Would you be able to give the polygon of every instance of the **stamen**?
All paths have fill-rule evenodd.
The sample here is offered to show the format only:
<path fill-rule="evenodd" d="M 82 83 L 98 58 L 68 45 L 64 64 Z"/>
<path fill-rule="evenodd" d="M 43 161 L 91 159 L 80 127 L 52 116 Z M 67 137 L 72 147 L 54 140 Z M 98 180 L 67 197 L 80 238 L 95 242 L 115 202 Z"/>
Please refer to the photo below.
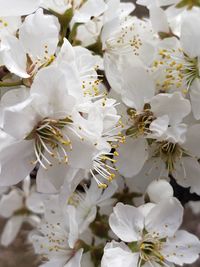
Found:
<path fill-rule="evenodd" d="M 195 78 L 199 78 L 199 74 L 198 59 L 196 58 L 191 58 L 182 51 L 182 49 L 163 49 L 158 52 L 160 53 L 159 54 L 160 58 L 154 61 L 153 68 L 153 72 L 157 71 L 162 72 L 162 75 L 159 75 L 159 78 L 157 81 L 157 85 L 161 91 L 167 91 L 173 89 L 174 86 L 181 89 L 183 93 L 186 89 L 186 94 L 189 89 L 191 85 Z"/>
<path fill-rule="evenodd" d="M 159 145 L 155 152 L 155 156 L 158 156 L 165 162 L 168 172 L 171 173 L 175 170 L 175 165 L 178 159 L 179 160 L 180 160 L 185 152 L 180 146 L 178 143 L 171 143 L 167 141 L 162 141 L 164 142 L 158 142 Z"/>
<path fill-rule="evenodd" d="M 141 135 L 146 135 L 150 133 L 151 132 L 149 128 L 150 128 L 150 125 L 156 118 L 151 110 L 151 107 L 147 104 L 145 104 L 143 110 L 144 111 L 138 112 L 134 109 L 130 108 L 127 110 L 127 114 L 129 115 L 129 119 L 132 125 L 126 132 L 126 135 L 130 137 L 137 137 Z"/>
<path fill-rule="evenodd" d="M 57 159 L 60 163 L 62 162 L 67 163 L 68 161 L 68 156 L 66 150 L 69 146 L 70 150 L 72 150 L 72 145 L 70 140 L 67 134 L 63 133 L 64 127 L 68 126 L 68 124 L 72 124 L 72 121 L 68 118 L 66 118 L 59 120 L 52 119 L 48 118 L 44 118 L 33 130 L 26 138 L 27 140 L 34 139 L 34 150 L 36 158 L 36 159 L 35 163 L 39 162 L 41 166 L 45 169 L 47 169 L 46 164 L 45 166 L 44 161 L 50 166 L 52 166 L 52 164 L 48 158 L 45 155 L 46 151 L 51 157 L 57 158 Z M 71 131 L 72 127 L 70 127 Z"/>
<path fill-rule="evenodd" d="M 108 156 L 112 156 L 112 157 L 116 155 L 115 153 L 109 153 L 105 155 L 99 155 L 93 159 L 93 168 L 100 177 L 104 179 L 108 182 L 111 182 L 115 178 L 115 174 L 111 171 L 116 171 L 116 168 L 107 164 L 106 161 L 111 161 L 109 162 L 114 163 L 117 161 L 113 159 Z M 105 189 L 108 185 L 104 183 L 101 182 L 96 176 L 93 171 L 94 170 L 90 170 L 91 173 L 93 177 L 97 183 L 100 188 L 104 188 Z"/>

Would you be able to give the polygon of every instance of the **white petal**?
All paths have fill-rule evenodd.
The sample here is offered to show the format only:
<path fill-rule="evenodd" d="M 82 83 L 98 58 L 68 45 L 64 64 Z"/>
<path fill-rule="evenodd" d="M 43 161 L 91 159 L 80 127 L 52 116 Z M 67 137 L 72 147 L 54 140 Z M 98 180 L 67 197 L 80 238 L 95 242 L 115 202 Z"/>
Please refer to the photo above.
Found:
<path fill-rule="evenodd" d="M 198 238 L 194 235 L 191 234 L 186 231 L 182 230 L 179 230 L 172 238 L 168 238 L 166 242 L 162 248 L 161 253 L 166 259 L 167 261 L 172 262 L 178 265 L 189 264 L 193 263 L 194 262 L 198 259 L 200 251 L 200 242 Z"/>
<path fill-rule="evenodd" d="M 29 14 L 35 11 L 39 6 L 41 0 L 17 0 L 19 1 L 13 0 L 7 0 L 9 1 L 0 0 L 0 5 L 1 7 L 0 12 L 0 16 L 20 16 Z"/>
<path fill-rule="evenodd" d="M 30 76 L 27 74 L 26 67 L 27 58 L 22 44 L 20 42 L 16 37 L 9 35 L 11 36 L 6 36 L 2 41 L 1 47 L 0 54 L 2 61 L 3 64 L 7 67 L 10 72 L 15 74 L 23 78 L 27 78 Z"/>
<path fill-rule="evenodd" d="M 195 192 L 198 194 L 200 194 L 200 181 L 199 177 L 200 169 L 200 165 L 197 159 L 189 157 L 183 157 L 182 162 L 178 163 L 177 162 L 176 169 L 173 175 L 179 184 L 185 187 L 190 187 L 190 190 L 192 193 Z"/>
<path fill-rule="evenodd" d="M 164 163 L 160 158 L 153 157 L 148 160 L 145 163 L 143 167 L 139 173 L 132 178 L 132 183 L 137 187 L 139 191 L 145 193 L 146 190 L 148 185 L 155 179 L 159 179 L 162 177 L 167 177 L 168 175 L 168 171 L 167 173 L 166 167 Z"/>
<path fill-rule="evenodd" d="M 52 67 L 45 68 L 39 71 L 35 78 L 31 88 L 31 95 L 34 99 L 34 104 L 39 114 L 43 117 L 64 118 L 68 115 L 70 115 L 74 106 L 75 102 L 74 98 L 69 94 L 68 89 L 66 82 L 66 77 L 62 71 L 58 68 L 54 66 L 50 66 Z"/>
<path fill-rule="evenodd" d="M 76 219 L 77 220 L 78 218 L 79 229 L 79 233 L 81 234 L 85 232 L 88 228 L 91 223 L 95 220 L 97 213 L 97 207 L 95 206 L 89 205 L 85 207 L 87 209 L 85 210 L 80 207 L 81 208 L 77 210 L 78 215 Z"/>
<path fill-rule="evenodd" d="M 80 9 L 76 12 L 75 13 L 73 19 L 75 22 L 84 23 L 88 22 L 91 18 L 92 17 L 97 17 L 101 15 L 105 11 L 107 7 L 104 1 L 102 0 L 88 0 L 88 1 L 84 3 Z"/>
<path fill-rule="evenodd" d="M 26 197 L 29 196 L 30 192 L 31 183 L 31 179 L 29 175 L 24 179 L 22 186 L 22 191 L 23 189 L 24 194 Z"/>
<path fill-rule="evenodd" d="M 69 165 L 74 168 L 90 169 L 92 166 L 93 161 L 93 157 L 97 154 L 97 151 L 95 146 L 90 140 L 84 139 L 83 140 L 78 137 L 75 135 L 69 134 L 69 137 L 72 143 L 72 151 L 69 151 Z M 87 154 L 87 158 L 86 156 Z"/>
<path fill-rule="evenodd" d="M 151 123 L 149 128 L 152 133 L 153 134 L 148 135 L 149 139 L 151 137 L 149 136 L 161 137 L 166 131 L 168 127 L 169 123 L 169 119 L 168 115 L 164 115 L 160 117 L 159 117 L 156 119 Z"/>
<path fill-rule="evenodd" d="M 9 219 L 4 228 L 3 231 L 1 238 L 1 243 L 3 246 L 7 246 L 11 244 L 13 242 L 17 235 L 22 225 L 23 221 L 23 216 L 15 216 L 10 219 Z"/>
<path fill-rule="evenodd" d="M 5 186 L 12 185 L 16 184 L 22 180 L 28 175 L 29 175 L 32 170 L 35 166 L 31 163 L 35 158 L 34 159 L 33 148 L 33 143 L 30 141 L 22 141 L 20 142 L 16 142 L 12 144 L 9 145 L 1 150 L 0 159 L 1 170 L 0 177 L 0 186 Z"/>
<path fill-rule="evenodd" d="M 146 193 L 147 193 L 149 197 L 151 202 L 159 203 L 161 201 L 168 198 L 173 197 L 173 189 L 169 182 L 163 179 L 158 179 L 160 180 L 154 180 L 148 187 Z"/>
<path fill-rule="evenodd" d="M 169 27 L 166 14 L 165 14 L 164 10 L 160 8 L 155 5 L 151 5 L 149 11 L 150 9 L 150 19 L 153 27 L 156 32 L 164 32 L 168 33 L 169 31 Z"/>
<path fill-rule="evenodd" d="M 23 197 L 22 192 L 16 189 L 12 189 L 10 193 L 3 195 L 0 201 L 0 215 L 6 218 L 8 218 L 17 210 L 21 208 L 22 208 L 23 204 Z"/>
<path fill-rule="evenodd" d="M 45 55 L 47 57 L 54 55 L 59 40 L 58 39 L 60 27 L 57 18 L 53 16 L 48 15 L 44 15 L 42 9 L 40 9 L 35 13 L 26 17 L 19 31 L 19 40 L 23 45 L 25 50 L 32 58 L 37 59 L 37 58 L 44 59 Z"/>
<path fill-rule="evenodd" d="M 136 67 L 129 69 L 131 68 L 124 69 L 124 72 L 120 74 L 123 75 L 124 79 L 124 83 L 122 87 L 124 88 L 125 92 L 122 99 L 127 106 L 132 107 L 138 110 L 142 110 L 145 103 L 153 97 L 155 88 L 152 80 L 150 76 L 143 67 Z"/>
<path fill-rule="evenodd" d="M 189 152 L 189 156 L 190 155 L 194 157 L 200 157 L 200 149 L 198 145 L 196 145 L 200 143 L 200 137 L 199 133 L 200 129 L 200 124 L 193 124 L 188 130 L 186 134 L 186 140 L 184 144 L 182 145 L 185 150 Z"/>
<path fill-rule="evenodd" d="M 168 128 L 164 134 L 162 138 L 162 140 L 168 140 L 169 142 L 182 144 L 183 143 L 184 143 L 186 139 L 186 135 L 188 127 L 186 124 L 182 123 L 175 125 L 173 125 L 169 127 Z"/>
<path fill-rule="evenodd" d="M 64 40 L 64 41 L 62 46 L 60 50 L 56 59 L 56 63 L 61 64 L 64 62 L 74 62 L 75 60 L 75 53 L 74 49 L 70 43 L 65 37 Z"/>
<path fill-rule="evenodd" d="M 175 198 L 171 198 L 162 201 L 155 206 L 147 216 L 145 219 L 145 224 L 146 230 L 154 236 L 161 237 L 159 238 L 166 237 L 170 237 L 174 235 L 174 234 L 180 226 L 182 222 L 183 212 L 183 208 L 179 201 Z"/>
<path fill-rule="evenodd" d="M 144 204 L 138 207 L 138 209 L 143 215 L 145 217 L 149 214 L 153 207 L 154 209 L 155 205 L 154 203 L 149 203 L 151 202 Z"/>
<path fill-rule="evenodd" d="M 107 244 L 104 249 L 104 254 L 102 260 L 101 266 L 104 267 L 125 267 L 123 266 L 130 267 L 137 266 L 138 261 L 139 257 L 139 253 L 132 253 L 130 249 L 123 243 L 112 242 Z"/>
<path fill-rule="evenodd" d="M 60 14 L 61 15 L 63 15 L 65 12 L 66 11 L 72 7 L 72 6 L 71 2 L 67 1 L 67 2 L 64 0 L 43 0 L 41 4 L 42 4 L 42 8 L 43 7 L 46 9 L 52 10 Z"/>
<path fill-rule="evenodd" d="M 156 267 L 160 267 L 161 265 L 160 264 L 153 261 L 149 262 L 147 262 L 143 265 L 141 266 L 143 267 L 153 267 L 151 266 Z M 171 266 L 173 265 L 166 263 L 168 264 L 167 267 L 173 267 L 175 266 Z"/>
<path fill-rule="evenodd" d="M 18 140 L 20 140 L 26 138 L 28 134 L 32 131 L 37 124 L 39 120 L 39 117 L 35 110 L 33 109 L 32 104 L 32 98 L 30 97 L 24 101 L 17 104 L 13 106 L 7 107 L 3 110 L 3 127 L 4 131 L 14 137 Z"/>
<path fill-rule="evenodd" d="M 136 7 L 135 7 L 134 3 L 128 2 L 126 3 L 120 3 L 120 13 L 121 17 L 125 17 L 129 15 L 134 11 Z"/>
<path fill-rule="evenodd" d="M 77 187 L 79 183 L 83 180 L 84 176 L 85 175 L 84 170 L 75 169 L 73 168 L 69 168 L 64 181 L 63 186 L 61 186 L 59 197 L 60 204 L 63 205 L 67 202 Z"/>
<path fill-rule="evenodd" d="M 64 267 L 80 267 L 81 265 L 81 260 L 83 252 L 83 249 L 81 249 L 77 252 L 76 253 L 73 257 L 72 257 L 68 263 L 63 266 Z"/>
<path fill-rule="evenodd" d="M 44 213 L 44 205 L 43 203 L 41 194 L 40 194 L 36 192 L 33 192 L 27 197 L 26 202 L 26 206 L 27 206 L 29 210 L 33 211 L 35 213 L 40 214 Z"/>
<path fill-rule="evenodd" d="M 158 4 L 161 6 L 165 6 L 172 5 L 178 3 L 179 0 L 157 0 Z"/>
<path fill-rule="evenodd" d="M 125 143 L 120 145 L 119 149 L 118 151 L 120 156 L 119 157 L 116 163 L 116 166 L 119 170 L 120 174 L 124 175 L 126 177 L 132 177 L 140 172 L 145 162 L 148 158 L 148 145 L 145 139 L 141 137 L 142 138 L 135 138 L 137 139 L 131 138 L 127 138 Z"/>
<path fill-rule="evenodd" d="M 181 122 L 183 118 L 189 114 L 191 110 L 190 101 L 182 97 L 182 95 L 178 92 L 176 92 L 172 94 L 159 94 L 154 97 L 153 98 L 150 103 L 152 112 L 158 117 L 159 116 L 168 115 L 169 117 L 169 124 L 175 124 Z"/>
<path fill-rule="evenodd" d="M 44 195 L 45 215 L 44 213 L 45 222 L 46 220 L 48 223 L 55 224 L 60 221 L 62 221 L 61 217 L 63 216 L 63 209 L 64 205 L 60 206 L 59 200 L 59 196 L 56 194 L 46 194 L 48 195 Z"/>
<path fill-rule="evenodd" d="M 1 23 L 1 25 L 0 34 L 1 38 L 7 35 L 16 35 L 17 30 L 18 30 L 22 23 L 21 18 L 20 16 L 12 16 L 8 17 L 1 17 L 3 23 Z"/>
<path fill-rule="evenodd" d="M 144 226 L 144 218 L 137 208 L 134 207 L 129 205 L 125 205 L 121 203 L 119 203 L 114 207 L 113 212 L 110 216 L 109 221 L 110 226 L 113 232 L 122 240 L 126 242 L 131 242 L 135 241 L 140 240 L 141 236 Z"/>
<path fill-rule="evenodd" d="M 13 89 L 5 93 L 1 98 L 1 105 L 4 107 L 8 106 L 12 106 L 18 104 L 19 102 L 23 102 L 25 100 L 29 97 L 29 93 L 30 89 L 25 87 L 21 87 L 17 89 Z"/>
<path fill-rule="evenodd" d="M 200 19 L 199 14 L 191 14 L 184 18 L 181 28 L 181 36 L 180 40 L 182 44 L 184 51 L 185 52 L 191 57 L 196 57 L 200 55 L 200 47 L 195 44 L 200 42 L 200 33 L 198 29 L 199 29 L 200 25 Z"/>
<path fill-rule="evenodd" d="M 143 5 L 148 7 L 149 6 L 153 3 L 152 2 L 151 0 L 138 0 L 135 2 L 139 5 Z"/>
<path fill-rule="evenodd" d="M 51 260 L 39 266 L 42 267 L 56 267 L 54 266 L 59 267 L 63 267 L 64 261 L 63 259 L 49 259 Z"/>
<path fill-rule="evenodd" d="M 121 63 L 116 59 L 115 55 L 111 55 L 106 53 L 104 55 L 104 66 L 106 77 L 107 78 L 109 83 L 113 90 L 117 91 L 116 92 L 121 94 L 123 90 L 122 85 L 122 78 L 120 74 L 120 70 Z"/>
<path fill-rule="evenodd" d="M 67 217 L 68 221 L 69 230 L 68 243 L 70 247 L 70 248 L 74 248 L 75 244 L 78 239 L 79 233 L 79 226 L 77 221 L 76 212 L 76 208 L 74 206 L 68 205 L 65 211 L 66 211 L 65 216 Z"/>
<path fill-rule="evenodd" d="M 37 181 L 36 179 L 37 188 L 38 192 L 52 194 L 58 193 L 60 190 L 60 189 L 64 182 L 65 178 L 66 177 L 68 173 L 69 167 L 68 165 L 64 163 L 60 164 L 58 160 L 53 158 L 52 157 L 45 154 L 46 158 L 51 162 L 52 166 L 48 166 L 47 169 L 47 170 L 41 167 L 42 168 L 39 168 L 37 175 Z"/>
<path fill-rule="evenodd" d="M 200 81 L 199 79 L 195 79 L 192 83 L 190 87 L 190 92 L 189 90 L 190 95 L 191 105 L 193 114 L 195 119 L 198 120 L 200 119 L 200 104 L 199 106 L 200 100 Z"/>
<path fill-rule="evenodd" d="M 24 218 L 25 223 L 26 222 L 32 226 L 34 228 L 36 228 L 41 222 L 41 218 L 39 216 L 35 215 L 30 215 Z"/>
<path fill-rule="evenodd" d="M 105 189 L 101 195 L 100 199 L 98 201 L 98 205 L 103 206 L 101 205 L 106 204 L 106 201 L 113 196 L 116 191 L 117 191 L 118 187 L 117 183 L 114 181 L 110 183 L 107 189 Z"/>
<path fill-rule="evenodd" d="M 108 0 L 110 1 L 106 1 L 108 6 L 108 7 L 104 14 L 104 22 L 106 23 L 114 20 L 116 16 L 117 17 L 118 16 L 118 12 L 120 8 L 120 0 Z"/>

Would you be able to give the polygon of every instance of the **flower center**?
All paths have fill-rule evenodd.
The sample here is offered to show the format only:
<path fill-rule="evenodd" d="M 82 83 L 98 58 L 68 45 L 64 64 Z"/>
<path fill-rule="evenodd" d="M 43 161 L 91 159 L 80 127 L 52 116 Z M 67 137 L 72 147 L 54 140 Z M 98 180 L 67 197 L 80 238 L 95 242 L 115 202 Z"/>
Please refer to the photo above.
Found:
<path fill-rule="evenodd" d="M 175 169 L 175 164 L 177 160 L 180 160 L 183 155 L 184 151 L 180 146 L 178 143 L 171 143 L 167 141 L 162 141 L 164 142 L 159 143 L 159 145 L 156 151 L 155 156 L 158 156 L 165 162 L 167 170 L 169 171 L 169 173 L 173 172 Z"/>
<path fill-rule="evenodd" d="M 124 55 L 128 53 L 129 54 L 130 53 L 136 56 L 139 56 L 141 51 L 141 47 L 143 46 L 143 41 L 140 35 L 141 33 L 141 27 L 145 32 L 146 28 L 146 24 L 140 24 L 142 23 L 141 21 L 139 25 L 131 20 L 130 21 L 126 21 L 126 23 L 121 27 L 119 32 L 113 35 L 108 39 L 106 41 L 106 51 L 107 51 L 113 54 L 119 54 Z"/>
<path fill-rule="evenodd" d="M 70 124 L 73 122 L 67 116 L 66 118 L 57 120 L 49 118 L 45 118 L 41 121 L 38 124 L 31 132 L 26 138 L 26 140 L 30 140 L 34 139 L 34 150 L 36 158 L 36 162 L 34 162 L 34 164 L 40 162 L 41 166 L 47 169 L 44 162 L 45 162 L 50 166 L 52 166 L 51 162 L 47 158 L 46 153 L 50 155 L 52 157 L 57 158 L 60 162 L 64 161 L 66 163 L 68 162 L 68 158 L 66 150 L 68 148 L 72 149 L 71 141 L 70 140 L 66 133 L 63 132 L 65 126 Z"/>
<path fill-rule="evenodd" d="M 156 119 L 156 118 L 153 113 L 150 109 L 151 108 L 149 104 L 145 104 L 142 112 L 138 112 L 134 109 L 133 108 L 129 108 L 127 111 L 127 113 L 129 116 L 130 120 L 133 125 L 128 129 L 127 128 L 126 135 L 129 136 L 137 137 L 140 135 L 146 135 L 150 133 L 150 129 L 149 128 L 152 121 Z"/>
<path fill-rule="evenodd" d="M 151 262 L 149 263 L 155 262 L 162 266 L 163 266 L 164 261 L 164 257 L 163 256 L 160 252 L 162 247 L 162 242 L 166 240 L 159 239 L 152 236 L 148 233 L 145 231 L 144 235 L 141 241 L 137 242 L 133 242 L 128 244 L 129 248 L 135 253 L 135 252 L 139 252 L 140 256 L 139 258 L 138 265 L 136 266 L 140 267 L 142 266 L 147 262 Z"/>
<path fill-rule="evenodd" d="M 164 257 L 160 254 L 161 244 L 162 244 L 160 240 L 158 240 L 151 238 L 147 236 L 148 237 L 144 237 L 144 240 L 139 244 L 140 254 L 140 262 L 139 266 L 142 266 L 140 265 L 144 262 L 154 261 L 153 262 L 161 263 L 164 261 Z"/>
<path fill-rule="evenodd" d="M 49 55 L 48 47 L 47 43 L 45 46 L 44 44 L 44 56 L 40 58 L 39 57 L 36 59 L 32 60 L 31 56 L 28 54 L 25 56 L 27 57 L 26 66 L 27 73 L 32 77 L 33 76 L 41 69 L 45 67 L 47 67 L 55 60 L 55 56 L 53 55 Z"/>
<path fill-rule="evenodd" d="M 195 78 L 199 78 L 199 73 L 198 58 L 191 58 L 184 53 L 181 49 L 163 49 L 159 51 L 159 58 L 153 62 L 153 71 L 159 72 L 161 71 L 156 82 L 157 87 L 159 91 L 164 92 L 171 90 L 175 87 L 180 89 L 185 94 L 187 93 L 190 86 Z"/>

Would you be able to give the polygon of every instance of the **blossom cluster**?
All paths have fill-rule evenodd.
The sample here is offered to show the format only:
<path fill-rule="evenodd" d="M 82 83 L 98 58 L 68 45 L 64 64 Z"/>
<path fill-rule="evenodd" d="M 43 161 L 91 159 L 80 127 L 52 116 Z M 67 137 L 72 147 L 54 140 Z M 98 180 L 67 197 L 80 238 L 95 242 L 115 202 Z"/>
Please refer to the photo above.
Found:
<path fill-rule="evenodd" d="M 169 181 L 174 180 L 183 188 L 189 188 L 190 192 L 200 195 L 200 46 L 200 0 L 138 0 L 136 4 L 147 7 L 150 17 L 141 19 L 134 15 L 135 4 L 112 0 L 0 0 L 0 88 L 1 92 L 0 113 L 0 216 L 7 219 L 0 241 L 2 246 L 9 246 L 16 238 L 24 222 L 31 224 L 32 229 L 28 235 L 28 242 L 32 244 L 36 253 L 41 259 L 41 267 L 173 267 L 177 265 L 191 264 L 198 259 L 200 251 L 200 241 L 196 236 L 180 228 L 183 220 L 184 208 L 176 197 Z M 200 212 L 199 203 L 194 204 L 195 212 Z"/>

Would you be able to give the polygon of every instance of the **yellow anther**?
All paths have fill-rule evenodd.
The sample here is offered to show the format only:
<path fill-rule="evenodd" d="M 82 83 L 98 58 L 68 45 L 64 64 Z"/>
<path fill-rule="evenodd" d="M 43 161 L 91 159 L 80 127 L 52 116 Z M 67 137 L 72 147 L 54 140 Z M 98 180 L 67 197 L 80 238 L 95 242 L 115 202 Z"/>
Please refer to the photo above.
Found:
<path fill-rule="evenodd" d="M 101 189 L 105 189 L 109 186 L 107 184 L 101 183 L 102 184 L 98 184 L 98 187 Z"/>
<path fill-rule="evenodd" d="M 116 150 L 113 154 L 115 155 L 113 156 L 119 156 L 119 154 Z"/>

